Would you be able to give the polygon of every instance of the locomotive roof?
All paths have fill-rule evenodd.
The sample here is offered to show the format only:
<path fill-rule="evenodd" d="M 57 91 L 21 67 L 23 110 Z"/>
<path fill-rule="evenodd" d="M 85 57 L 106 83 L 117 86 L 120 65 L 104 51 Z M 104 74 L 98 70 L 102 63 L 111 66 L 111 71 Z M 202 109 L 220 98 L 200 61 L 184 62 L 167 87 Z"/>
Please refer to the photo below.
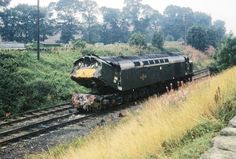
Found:
<path fill-rule="evenodd" d="M 99 58 L 103 59 L 108 62 L 115 63 L 120 63 L 118 62 L 126 60 L 135 61 L 144 60 L 148 59 L 159 58 L 164 58 L 172 56 L 179 56 L 181 55 L 176 53 L 164 52 L 166 53 L 158 54 L 149 54 L 141 55 L 125 56 L 111 56 L 101 57 Z"/>

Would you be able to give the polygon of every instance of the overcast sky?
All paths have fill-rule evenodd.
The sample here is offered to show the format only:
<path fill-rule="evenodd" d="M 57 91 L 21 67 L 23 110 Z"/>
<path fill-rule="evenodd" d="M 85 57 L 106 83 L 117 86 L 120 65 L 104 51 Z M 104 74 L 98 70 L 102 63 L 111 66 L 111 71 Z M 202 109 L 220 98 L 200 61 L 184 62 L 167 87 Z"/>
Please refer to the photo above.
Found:
<path fill-rule="evenodd" d="M 165 7 L 171 4 L 172 4 L 184 7 L 189 7 L 191 8 L 195 11 L 201 11 L 206 13 L 213 17 L 213 20 L 218 19 L 224 20 L 226 22 L 226 26 L 228 33 L 231 29 L 235 35 L 236 33 L 236 0 L 143 0 L 143 4 L 148 4 L 155 9 L 162 13 L 164 11 Z M 101 6 L 103 6 L 115 8 L 122 8 L 123 6 L 123 0 L 95 0 L 101 8 Z M 14 6 L 20 3 L 32 4 L 36 4 L 38 0 L 12 0 L 11 6 Z M 51 2 L 55 2 L 59 0 L 41 0 L 40 2 L 42 6 L 46 6 Z"/>

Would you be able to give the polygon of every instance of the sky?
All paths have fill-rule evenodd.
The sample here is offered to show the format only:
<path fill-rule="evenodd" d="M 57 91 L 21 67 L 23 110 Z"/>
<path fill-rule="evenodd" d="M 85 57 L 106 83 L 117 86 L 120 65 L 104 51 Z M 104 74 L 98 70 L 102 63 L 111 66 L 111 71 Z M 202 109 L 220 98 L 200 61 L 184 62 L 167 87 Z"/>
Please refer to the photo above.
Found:
<path fill-rule="evenodd" d="M 177 5 L 183 7 L 189 7 L 194 11 L 200 11 L 206 13 L 211 16 L 214 20 L 219 19 L 225 21 L 226 25 L 227 32 L 232 31 L 235 35 L 236 33 L 236 1 L 234 0 L 143 0 L 143 4 L 148 4 L 153 8 L 157 10 L 162 13 L 167 6 L 173 4 L 173 5 Z M 99 7 L 104 6 L 114 8 L 122 8 L 123 6 L 123 1 L 125 0 L 95 0 L 99 6 Z M 12 6 L 14 6 L 20 3 L 30 4 L 35 5 L 37 4 L 37 0 L 12 0 L 11 5 Z M 40 0 L 41 6 L 46 6 L 51 2 L 55 2 L 59 0 Z"/>

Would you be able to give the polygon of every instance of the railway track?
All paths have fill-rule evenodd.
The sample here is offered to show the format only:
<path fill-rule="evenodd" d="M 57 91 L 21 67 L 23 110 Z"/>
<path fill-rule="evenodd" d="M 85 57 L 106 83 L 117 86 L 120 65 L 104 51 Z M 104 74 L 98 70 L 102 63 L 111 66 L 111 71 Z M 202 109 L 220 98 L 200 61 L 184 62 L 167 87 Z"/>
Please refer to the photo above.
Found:
<path fill-rule="evenodd" d="M 17 117 L 13 118 L 1 118 L 0 123 L 0 147 L 9 143 L 18 141 L 25 138 L 29 138 L 33 136 L 37 135 L 41 133 L 48 132 L 48 130 L 50 130 L 63 126 L 59 124 L 66 123 L 68 124 L 72 121 L 64 121 L 74 114 L 75 113 L 70 113 L 74 110 L 72 107 L 69 103 L 64 103 L 66 104 L 63 104 L 47 108 L 40 109 L 29 111 L 26 112 L 18 115 Z M 52 125 L 49 124 L 54 124 Z"/>
<path fill-rule="evenodd" d="M 21 114 L 16 118 L 9 119 L 3 118 L 0 121 L 0 147 L 8 144 L 11 143 L 17 142 L 24 139 L 28 139 L 51 131 L 68 125 L 74 124 L 92 117 L 96 117 L 96 114 L 79 114 L 78 112 L 74 113 L 72 113 L 73 108 L 72 107 L 69 103 L 64 103 L 66 104 L 63 104 L 47 108 L 30 111 Z M 202 69 L 204 70 L 195 71 L 193 77 L 193 81 L 206 77 L 210 75 L 210 73 L 208 69 Z"/>
<path fill-rule="evenodd" d="M 17 142 L 24 139 L 28 139 L 51 131 L 68 125 L 74 124 L 78 122 L 89 118 L 95 116 L 95 114 L 92 114 L 82 115 L 78 113 L 66 113 L 66 114 L 58 116 L 57 116 L 40 121 L 25 125 L 20 125 L 22 126 L 12 128 L 4 129 L 0 130 L 0 146 L 2 146 L 6 145 L 10 143 Z"/>
<path fill-rule="evenodd" d="M 200 79 L 210 76 L 210 70 L 208 69 L 204 69 L 196 71 L 193 72 L 193 76 L 192 80 L 194 81 Z"/>
<path fill-rule="evenodd" d="M 64 104 L 58 105 L 46 108 L 33 110 L 32 111 L 28 111 L 24 113 L 20 114 L 13 118 L 1 118 L 0 121 L 0 130 L 3 127 L 8 126 L 30 120 L 37 118 L 44 117 L 53 114 L 63 112 L 67 110 L 71 110 L 73 109 L 69 102 Z"/>

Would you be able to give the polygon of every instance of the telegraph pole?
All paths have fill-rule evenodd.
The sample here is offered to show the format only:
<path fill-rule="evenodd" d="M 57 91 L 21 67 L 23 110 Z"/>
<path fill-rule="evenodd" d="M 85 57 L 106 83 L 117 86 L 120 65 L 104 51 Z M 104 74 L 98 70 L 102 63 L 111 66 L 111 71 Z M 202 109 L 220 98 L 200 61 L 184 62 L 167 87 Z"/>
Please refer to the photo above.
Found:
<path fill-rule="evenodd" d="M 40 10 L 39 6 L 40 6 L 39 0 L 37 0 L 37 58 L 39 61 L 40 57 L 40 25 L 39 27 L 40 23 L 39 25 L 40 21 Z"/>

